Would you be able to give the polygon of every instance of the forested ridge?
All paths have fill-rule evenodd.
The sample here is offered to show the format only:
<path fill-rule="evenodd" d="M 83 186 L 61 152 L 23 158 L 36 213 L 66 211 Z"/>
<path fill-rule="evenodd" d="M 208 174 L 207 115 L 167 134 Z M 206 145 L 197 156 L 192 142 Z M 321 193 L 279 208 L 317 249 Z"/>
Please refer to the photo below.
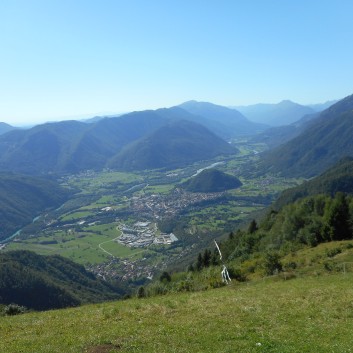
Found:
<path fill-rule="evenodd" d="M 67 200 L 72 193 L 68 190 L 60 186 L 56 181 L 44 178 L 27 176 L 10 173 L 0 173 L 0 221 L 1 225 L 0 234 L 0 241 L 5 238 L 11 235 L 25 225 L 29 223 L 37 216 L 48 208 L 58 207 Z"/>
<path fill-rule="evenodd" d="M 29 251 L 12 251 L 10 252 L 0 253 L 0 304 L 9 304 L 13 303 L 24 306 L 30 309 L 43 310 L 76 306 L 85 303 L 89 303 L 117 299 L 124 294 L 123 290 L 113 286 L 104 281 L 97 279 L 93 274 L 89 272 L 82 266 L 58 255 L 48 256 L 41 256 Z"/>

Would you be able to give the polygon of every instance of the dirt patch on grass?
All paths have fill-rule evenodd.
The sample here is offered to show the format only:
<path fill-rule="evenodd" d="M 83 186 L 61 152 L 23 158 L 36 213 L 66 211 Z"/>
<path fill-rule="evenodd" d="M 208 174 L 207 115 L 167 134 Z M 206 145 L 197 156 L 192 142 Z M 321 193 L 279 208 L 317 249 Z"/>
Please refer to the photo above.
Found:
<path fill-rule="evenodd" d="M 84 351 L 87 353 L 105 353 L 116 352 L 121 349 L 121 347 L 120 345 L 108 344 L 101 344 L 103 345 L 94 346 L 89 348 Z"/>

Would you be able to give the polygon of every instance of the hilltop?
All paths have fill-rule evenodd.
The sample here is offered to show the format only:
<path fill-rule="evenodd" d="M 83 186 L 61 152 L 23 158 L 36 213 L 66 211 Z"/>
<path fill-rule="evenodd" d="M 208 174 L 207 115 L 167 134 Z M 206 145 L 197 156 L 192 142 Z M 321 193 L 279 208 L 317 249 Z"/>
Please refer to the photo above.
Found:
<path fill-rule="evenodd" d="M 127 146 L 115 157 L 109 163 L 110 167 L 122 170 L 137 170 L 161 168 L 174 168 L 184 166 L 192 162 L 209 159 L 219 155 L 235 153 L 238 151 L 226 142 L 203 126 L 197 123 L 185 120 L 172 122 L 163 126 L 149 135 Z"/>
<path fill-rule="evenodd" d="M 309 114 L 313 114 L 315 111 L 313 108 L 295 103 L 289 100 L 285 100 L 275 104 L 258 104 L 246 106 L 242 106 L 234 107 L 250 120 L 259 123 L 267 124 L 271 126 L 277 126 L 288 125 L 293 123 L 300 119 L 304 116 Z"/>
<path fill-rule="evenodd" d="M 212 168 L 213 169 L 206 169 L 182 184 L 183 188 L 191 192 L 203 192 L 207 193 L 212 192 L 220 192 L 240 187 L 242 184 L 240 180 L 234 176 L 227 174 L 216 169 Z"/>
<path fill-rule="evenodd" d="M 4 134 L 12 130 L 16 129 L 16 128 L 6 123 L 2 122 L 0 122 L 0 135 Z"/>
<path fill-rule="evenodd" d="M 207 102 L 200 102 L 192 100 L 192 101 L 185 102 L 179 105 L 179 107 L 193 115 L 193 121 L 200 123 L 223 138 L 228 139 L 228 138 L 237 137 L 244 135 L 252 135 L 265 130 L 268 126 L 264 124 L 254 122 L 249 120 L 245 116 L 235 109 L 231 109 L 226 107 Z"/>

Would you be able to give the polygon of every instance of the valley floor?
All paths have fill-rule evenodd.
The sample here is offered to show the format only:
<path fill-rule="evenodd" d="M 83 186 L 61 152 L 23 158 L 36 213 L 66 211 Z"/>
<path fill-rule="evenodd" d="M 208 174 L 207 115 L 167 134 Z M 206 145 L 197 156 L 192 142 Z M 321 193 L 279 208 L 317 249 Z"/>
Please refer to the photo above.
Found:
<path fill-rule="evenodd" d="M 145 299 L 135 299 L 40 313 L 30 313 L 18 316 L 0 318 L 0 351 L 8 353 L 60 353 L 162 352 L 276 352 L 281 353 L 298 352 L 332 352 L 341 353 L 353 351 L 353 273 L 298 278 L 290 280 L 268 279 L 246 284 L 238 284 L 234 282 L 229 286 L 218 289 L 195 293 L 185 293 Z"/>

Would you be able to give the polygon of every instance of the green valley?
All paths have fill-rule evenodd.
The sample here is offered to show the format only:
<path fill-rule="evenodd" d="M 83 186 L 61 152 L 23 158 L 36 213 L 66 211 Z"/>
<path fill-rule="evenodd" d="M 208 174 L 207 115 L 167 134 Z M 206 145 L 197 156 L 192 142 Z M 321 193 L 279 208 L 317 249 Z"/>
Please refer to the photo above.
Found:
<path fill-rule="evenodd" d="M 45 213 L 23 228 L 20 233 L 10 243 L 6 244 L 6 250 L 31 250 L 43 255 L 59 254 L 86 266 L 90 270 L 106 278 L 121 280 L 145 281 L 164 268 L 177 265 L 186 267 L 191 258 L 201 249 L 208 246 L 213 239 L 222 236 L 244 222 L 248 222 L 254 212 L 260 211 L 269 204 L 280 191 L 297 184 L 300 180 L 251 175 L 246 168 L 249 162 L 258 158 L 257 152 L 265 147 L 258 144 L 252 145 L 243 140 L 237 146 L 241 153 L 233 155 L 195 163 L 175 170 L 155 170 L 130 173 L 113 171 L 108 168 L 101 172 L 87 171 L 79 174 L 62 177 L 59 181 L 63 187 L 76 191 L 75 195 L 58 209 Z M 216 168 L 231 175 L 237 176 L 242 182 L 242 186 L 228 191 L 201 193 L 189 192 L 180 187 L 185 180 L 191 180 L 198 172 L 211 167 Z M 154 228 L 145 237 L 143 229 L 135 229 L 138 222 L 150 222 Z M 133 231 L 123 231 L 123 227 Z M 130 236 L 131 232 L 136 239 Z"/>

